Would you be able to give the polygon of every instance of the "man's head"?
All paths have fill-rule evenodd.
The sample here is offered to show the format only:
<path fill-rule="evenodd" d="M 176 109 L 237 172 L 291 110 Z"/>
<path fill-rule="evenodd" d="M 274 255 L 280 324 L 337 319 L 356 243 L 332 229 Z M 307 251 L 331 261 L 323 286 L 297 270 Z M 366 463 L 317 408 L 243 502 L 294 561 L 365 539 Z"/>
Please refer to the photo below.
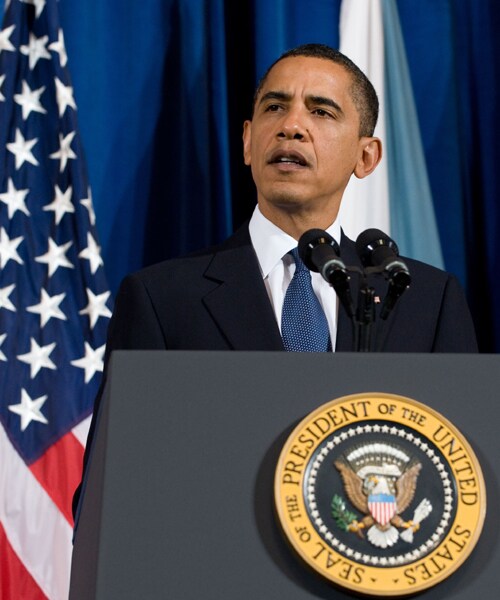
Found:
<path fill-rule="evenodd" d="M 361 179 L 374 170 L 381 157 L 381 141 L 372 136 L 377 116 L 378 104 L 375 92 L 367 79 L 351 61 L 333 49 L 320 45 L 306 45 L 287 52 L 272 65 L 261 80 L 255 96 L 252 120 L 245 122 L 243 135 L 245 164 L 250 165 L 257 190 L 259 206 L 263 214 L 275 224 L 295 237 L 309 227 L 326 228 L 336 219 L 345 187 L 353 173 Z"/>
<path fill-rule="evenodd" d="M 371 82 L 352 60 L 337 50 L 326 45 L 310 43 L 289 50 L 282 54 L 267 70 L 261 78 L 255 91 L 253 102 L 253 111 L 255 108 L 257 99 L 270 72 L 277 63 L 286 58 L 300 56 L 325 59 L 342 66 L 351 75 L 351 83 L 350 94 L 360 116 L 360 136 L 373 136 L 378 117 L 379 105 L 377 94 Z"/>

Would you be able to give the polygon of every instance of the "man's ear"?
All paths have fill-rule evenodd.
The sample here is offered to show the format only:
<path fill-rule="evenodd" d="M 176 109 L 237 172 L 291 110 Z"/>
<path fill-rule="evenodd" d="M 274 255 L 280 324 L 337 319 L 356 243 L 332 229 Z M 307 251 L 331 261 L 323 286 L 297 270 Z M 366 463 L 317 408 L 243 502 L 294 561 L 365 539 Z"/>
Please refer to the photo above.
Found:
<path fill-rule="evenodd" d="M 360 141 L 360 155 L 356 164 L 354 171 L 355 176 L 361 179 L 372 173 L 379 163 L 382 157 L 382 144 L 380 139 L 375 137 L 363 137 Z"/>
<path fill-rule="evenodd" d="M 252 122 L 249 120 L 245 120 L 243 126 L 243 150 L 244 162 L 247 166 L 251 164 L 251 128 Z"/>

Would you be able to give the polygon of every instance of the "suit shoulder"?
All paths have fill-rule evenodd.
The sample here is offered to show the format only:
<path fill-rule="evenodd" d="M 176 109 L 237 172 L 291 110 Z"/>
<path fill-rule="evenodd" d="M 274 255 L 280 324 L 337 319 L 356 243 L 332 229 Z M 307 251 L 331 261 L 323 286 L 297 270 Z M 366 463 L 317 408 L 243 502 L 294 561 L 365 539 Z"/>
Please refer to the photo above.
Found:
<path fill-rule="evenodd" d="M 170 259 L 157 263 L 151 265 L 129 274 L 123 280 L 125 284 L 132 282 L 141 282 L 148 287 L 156 282 L 167 279 L 173 280 L 174 282 L 178 279 L 184 281 L 190 277 L 194 277 L 202 275 L 206 272 L 216 255 L 219 254 L 229 253 L 235 249 L 250 245 L 250 240 L 247 223 L 245 224 L 231 236 L 222 242 L 190 253 L 180 257 Z"/>
<path fill-rule="evenodd" d="M 126 276 L 124 280 L 137 280 L 145 283 L 156 280 L 160 277 L 173 276 L 177 273 L 192 270 L 203 270 L 207 267 L 213 257 L 214 251 L 207 251 L 193 255 L 189 255 L 170 259 L 153 264 L 131 273 Z"/>
<path fill-rule="evenodd" d="M 401 257 L 404 261 L 408 268 L 412 277 L 412 280 L 420 285 L 425 282 L 427 286 L 442 288 L 452 284 L 453 286 L 462 287 L 457 278 L 454 274 L 442 269 L 421 261 L 404 257 Z"/>
<path fill-rule="evenodd" d="M 418 272 L 422 272 L 432 276 L 439 277 L 447 277 L 451 275 L 450 273 L 442 269 L 416 259 L 401 256 L 401 258 L 407 265 L 409 269 L 412 269 Z"/>

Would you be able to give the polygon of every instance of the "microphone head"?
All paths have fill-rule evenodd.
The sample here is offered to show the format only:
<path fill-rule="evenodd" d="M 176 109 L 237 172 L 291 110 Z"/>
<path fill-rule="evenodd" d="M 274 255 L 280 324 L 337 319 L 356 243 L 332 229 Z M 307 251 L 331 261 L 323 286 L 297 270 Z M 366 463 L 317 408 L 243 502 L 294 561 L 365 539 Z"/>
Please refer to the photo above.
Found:
<path fill-rule="evenodd" d="M 312 261 L 312 254 L 315 249 L 322 245 L 331 246 L 336 254 L 339 255 L 340 253 L 339 245 L 332 236 L 325 231 L 320 229 L 310 229 L 301 236 L 298 242 L 298 251 L 300 257 L 308 269 L 314 272 L 319 272 L 319 267 Z"/>
<path fill-rule="evenodd" d="M 359 256 L 364 267 L 379 266 L 383 264 L 388 259 L 399 256 L 399 250 L 397 244 L 385 233 L 378 229 L 367 229 L 359 235 L 356 241 L 356 249 Z"/>

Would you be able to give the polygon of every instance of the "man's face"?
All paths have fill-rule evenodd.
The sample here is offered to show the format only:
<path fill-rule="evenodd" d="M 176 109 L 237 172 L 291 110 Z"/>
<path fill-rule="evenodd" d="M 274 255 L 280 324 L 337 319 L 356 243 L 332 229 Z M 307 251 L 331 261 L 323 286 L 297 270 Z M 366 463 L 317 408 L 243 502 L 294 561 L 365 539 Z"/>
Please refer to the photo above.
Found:
<path fill-rule="evenodd" d="M 335 220 L 343 192 L 363 152 L 363 143 L 371 138 L 359 138 L 360 119 L 349 92 L 351 84 L 350 74 L 341 66 L 325 59 L 306 57 L 289 57 L 277 63 L 270 72 L 257 99 L 252 121 L 245 122 L 243 139 L 245 164 L 250 165 L 258 194 L 258 201 L 262 212 L 269 218 L 282 211 L 308 213 L 324 211 Z"/>

